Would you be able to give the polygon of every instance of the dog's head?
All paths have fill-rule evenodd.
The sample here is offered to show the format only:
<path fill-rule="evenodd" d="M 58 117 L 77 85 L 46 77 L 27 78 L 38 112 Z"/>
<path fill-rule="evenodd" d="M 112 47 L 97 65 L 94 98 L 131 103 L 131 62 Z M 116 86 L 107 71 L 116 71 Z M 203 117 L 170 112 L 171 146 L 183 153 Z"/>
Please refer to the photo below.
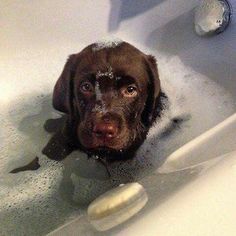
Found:
<path fill-rule="evenodd" d="M 144 140 L 150 127 L 157 115 L 157 108 L 160 92 L 160 83 L 158 74 L 156 61 L 154 57 L 143 53 L 133 46 L 125 42 L 123 42 L 113 47 L 106 47 L 98 48 L 95 43 L 87 47 L 79 53 L 70 56 L 55 86 L 53 96 L 53 105 L 55 109 L 68 114 L 70 122 L 73 123 L 71 132 L 74 133 L 78 143 L 81 148 L 88 153 L 105 156 L 107 154 L 115 159 L 120 158 L 127 158 L 127 155 L 134 153 Z"/>

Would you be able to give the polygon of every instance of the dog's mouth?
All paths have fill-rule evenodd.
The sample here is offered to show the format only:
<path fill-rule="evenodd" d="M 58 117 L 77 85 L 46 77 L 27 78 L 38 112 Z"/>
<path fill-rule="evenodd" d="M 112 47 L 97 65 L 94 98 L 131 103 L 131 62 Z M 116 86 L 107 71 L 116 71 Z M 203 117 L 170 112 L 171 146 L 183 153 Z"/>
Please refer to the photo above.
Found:
<path fill-rule="evenodd" d="M 112 143 L 104 141 L 105 142 L 93 142 L 93 146 L 92 144 L 89 148 L 88 145 L 86 148 L 91 151 L 95 153 L 102 154 L 110 155 L 111 154 L 118 154 L 118 153 L 122 154 L 128 147 L 128 146 L 124 144 L 122 146 L 122 144 L 118 142 L 119 144 L 119 146 L 116 142 L 117 145 L 114 144 L 116 143 Z"/>
<path fill-rule="evenodd" d="M 130 144 L 130 139 L 127 138 L 129 137 L 126 137 L 122 139 L 118 138 L 110 140 L 105 140 L 104 138 L 103 142 L 101 139 L 97 140 L 96 138 L 90 137 L 90 141 L 89 143 L 87 138 L 87 143 L 84 139 L 79 141 L 82 146 L 82 148 L 89 156 L 93 156 L 108 160 L 113 160 L 126 159 L 127 153 L 129 151 L 131 143 Z"/>
<path fill-rule="evenodd" d="M 99 147 L 88 149 L 86 149 L 86 153 L 87 153 L 89 157 L 93 157 L 92 156 L 96 158 L 104 159 L 108 161 L 112 161 L 117 160 L 127 159 L 127 150 L 123 149 L 116 149 L 105 146 L 99 146 Z"/>
<path fill-rule="evenodd" d="M 129 153 L 136 149 L 140 146 L 137 137 L 136 133 L 132 130 L 128 129 L 126 125 L 121 126 L 123 127 L 118 126 L 118 130 L 116 131 L 115 127 L 110 127 L 108 122 L 107 126 L 103 124 L 96 129 L 92 126 L 86 125 L 88 124 L 84 122 L 79 125 L 77 129 L 77 138 L 80 145 L 83 151 L 89 155 L 93 156 L 97 156 L 104 159 L 117 160 L 126 159 L 133 155 Z"/>
<path fill-rule="evenodd" d="M 118 153 L 122 154 L 124 151 L 124 149 L 119 149 L 119 150 L 106 146 L 98 146 L 97 148 L 89 149 L 92 153 L 93 152 L 99 154 L 109 155 L 112 154 L 118 154 Z"/>
<path fill-rule="evenodd" d="M 125 140 L 123 139 L 119 140 L 115 140 L 118 142 L 110 143 L 111 144 L 105 143 L 101 143 L 99 144 L 95 142 L 96 143 L 90 143 L 93 145 L 85 146 L 82 143 L 82 148 L 84 152 L 88 154 L 88 156 L 93 156 L 96 160 L 96 158 L 103 159 L 107 161 L 127 160 L 128 159 L 132 158 L 135 154 L 137 150 L 140 146 L 142 144 L 142 140 L 138 139 L 133 140 L 131 137 L 126 137 L 126 138 L 125 142 L 121 142 Z"/>

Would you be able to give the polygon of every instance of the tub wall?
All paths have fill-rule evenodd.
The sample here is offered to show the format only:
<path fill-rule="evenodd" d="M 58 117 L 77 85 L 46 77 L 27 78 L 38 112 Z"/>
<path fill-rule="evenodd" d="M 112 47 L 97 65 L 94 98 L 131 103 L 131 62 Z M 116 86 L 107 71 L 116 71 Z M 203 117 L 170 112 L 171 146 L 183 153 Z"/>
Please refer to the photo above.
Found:
<path fill-rule="evenodd" d="M 214 80 L 234 94 L 236 94 L 236 85 L 235 80 L 236 68 L 235 64 L 236 58 L 236 21 L 234 17 L 229 27 L 223 34 L 210 38 L 200 38 L 193 31 L 193 8 L 198 4 L 199 0 L 153 0 L 143 1 L 121 0 L 105 0 L 94 2 L 93 0 L 81 1 L 67 1 L 63 0 L 55 1 L 44 0 L 33 4 L 31 0 L 22 0 L 24 1 L 5 2 L 0 4 L 2 14 L 1 15 L 1 57 L 5 58 L 12 57 L 19 53 L 23 53 L 34 54 L 47 46 L 49 55 L 51 50 L 57 50 L 61 56 L 60 64 L 65 62 L 62 58 L 66 58 L 68 54 L 78 51 L 84 46 L 109 34 L 114 34 L 126 40 L 133 41 L 164 54 L 169 56 L 178 55 L 184 64 L 190 67 L 197 72 L 202 74 Z M 234 10 L 236 7 L 236 0 L 230 0 Z M 60 70 L 61 64 L 56 67 Z"/>

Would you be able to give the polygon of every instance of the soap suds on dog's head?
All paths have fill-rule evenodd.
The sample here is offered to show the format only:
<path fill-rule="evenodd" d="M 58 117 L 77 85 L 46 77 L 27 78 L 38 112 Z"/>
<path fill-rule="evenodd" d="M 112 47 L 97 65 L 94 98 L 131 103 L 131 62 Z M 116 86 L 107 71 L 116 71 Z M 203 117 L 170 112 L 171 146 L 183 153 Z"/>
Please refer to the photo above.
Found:
<path fill-rule="evenodd" d="M 96 77 L 97 81 L 100 77 L 104 77 L 104 76 L 109 78 L 112 79 L 114 78 L 114 75 L 113 70 L 111 66 L 109 66 L 107 70 L 108 71 L 103 72 L 99 70 L 96 74 Z"/>
<path fill-rule="evenodd" d="M 109 39 L 104 39 L 97 41 L 92 49 L 94 51 L 98 51 L 105 48 L 114 48 L 120 45 L 123 41 L 121 39 L 117 38 L 107 38 Z"/>

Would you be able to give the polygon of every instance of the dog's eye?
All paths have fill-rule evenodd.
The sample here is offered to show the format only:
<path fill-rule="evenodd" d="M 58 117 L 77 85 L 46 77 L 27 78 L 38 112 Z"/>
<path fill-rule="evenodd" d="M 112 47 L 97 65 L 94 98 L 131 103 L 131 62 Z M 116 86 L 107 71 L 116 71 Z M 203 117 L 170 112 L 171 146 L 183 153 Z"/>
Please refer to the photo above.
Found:
<path fill-rule="evenodd" d="M 93 85 L 89 82 L 83 82 L 80 86 L 80 90 L 84 93 L 88 93 L 93 92 Z"/>
<path fill-rule="evenodd" d="M 124 88 L 123 88 L 121 92 L 122 92 L 123 96 L 128 97 L 135 97 L 137 94 L 137 87 L 134 85 L 129 85 L 128 87 Z"/>

